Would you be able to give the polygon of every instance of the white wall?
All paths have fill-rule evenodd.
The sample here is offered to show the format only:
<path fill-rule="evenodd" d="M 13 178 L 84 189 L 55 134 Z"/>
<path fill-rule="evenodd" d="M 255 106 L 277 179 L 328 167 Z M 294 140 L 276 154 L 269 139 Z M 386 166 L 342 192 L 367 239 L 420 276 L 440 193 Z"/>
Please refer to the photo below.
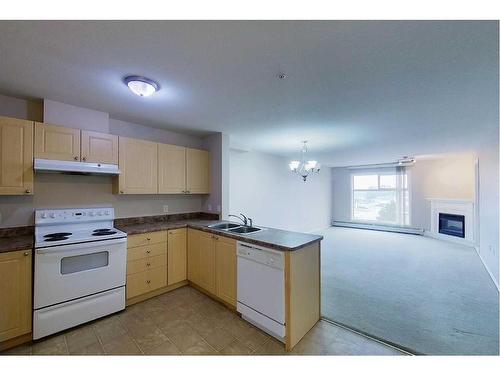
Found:
<path fill-rule="evenodd" d="M 337 221 L 351 221 L 351 170 L 345 167 L 336 167 L 331 169 L 332 197 L 332 220 Z"/>
<path fill-rule="evenodd" d="M 435 198 L 475 200 L 474 186 L 475 184 L 474 165 L 476 157 L 473 153 L 462 153 L 460 154 L 445 154 L 441 156 L 425 157 L 417 157 L 415 165 L 409 168 L 409 173 L 411 192 L 411 226 L 418 227 L 427 230 L 431 230 L 430 203 L 426 198 Z"/>
<path fill-rule="evenodd" d="M 288 160 L 283 158 L 257 152 L 245 152 L 230 150 L 229 212 L 233 214 L 243 213 L 253 219 L 256 226 L 260 225 L 295 231 L 306 232 L 329 227 L 331 219 L 331 181 L 330 168 L 323 168 L 320 173 L 309 177 L 305 184 L 299 176 L 291 173 L 288 167 Z"/>
<path fill-rule="evenodd" d="M 500 262 L 499 253 L 499 228 L 500 224 L 499 219 L 499 152 L 498 133 L 496 138 L 492 138 L 490 144 L 485 144 L 483 148 L 477 152 L 479 163 L 479 247 L 478 252 L 483 262 L 494 280 L 498 288 L 500 282 L 499 275 Z"/>

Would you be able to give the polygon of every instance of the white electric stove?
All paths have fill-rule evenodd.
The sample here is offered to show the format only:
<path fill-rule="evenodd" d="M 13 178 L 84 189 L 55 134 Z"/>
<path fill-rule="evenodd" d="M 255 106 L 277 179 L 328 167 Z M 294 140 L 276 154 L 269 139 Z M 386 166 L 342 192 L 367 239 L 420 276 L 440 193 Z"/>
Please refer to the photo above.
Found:
<path fill-rule="evenodd" d="M 91 208 L 89 209 L 58 209 L 36 210 L 35 215 L 35 251 L 33 339 L 37 339 L 124 309 L 125 301 L 127 234 L 113 227 L 114 208 Z"/>

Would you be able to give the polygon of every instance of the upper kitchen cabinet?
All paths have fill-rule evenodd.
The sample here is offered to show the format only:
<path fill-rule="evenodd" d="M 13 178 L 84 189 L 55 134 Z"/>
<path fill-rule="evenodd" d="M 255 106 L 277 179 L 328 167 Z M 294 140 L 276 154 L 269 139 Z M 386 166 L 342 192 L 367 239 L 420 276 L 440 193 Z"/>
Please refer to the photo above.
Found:
<path fill-rule="evenodd" d="M 28 121 L 4 117 L 0 117 L 0 195 L 28 195 L 33 194 L 33 121 Z"/>
<path fill-rule="evenodd" d="M 186 187 L 186 148 L 184 147 L 166 144 L 158 144 L 158 193 L 163 194 L 185 194 L 187 190 Z"/>
<path fill-rule="evenodd" d="M 81 135 L 81 159 L 83 162 L 87 162 L 109 164 L 118 164 L 118 136 L 109 134 L 98 133 L 98 132 L 82 130 Z"/>
<path fill-rule="evenodd" d="M 115 193 L 124 194 L 156 194 L 158 191 L 157 166 L 158 159 L 157 148 L 157 143 L 148 141 L 123 137 L 119 137 L 119 164 L 121 173 L 118 178 L 117 184 L 115 184 Z"/>
<path fill-rule="evenodd" d="M 35 146 L 34 148 L 35 158 L 68 161 L 80 161 L 80 129 L 70 128 L 42 123 L 35 123 Z"/>
<path fill-rule="evenodd" d="M 210 160 L 209 151 L 187 148 L 186 151 L 186 192 L 192 194 L 206 194 L 210 193 L 209 178 L 209 168 Z"/>

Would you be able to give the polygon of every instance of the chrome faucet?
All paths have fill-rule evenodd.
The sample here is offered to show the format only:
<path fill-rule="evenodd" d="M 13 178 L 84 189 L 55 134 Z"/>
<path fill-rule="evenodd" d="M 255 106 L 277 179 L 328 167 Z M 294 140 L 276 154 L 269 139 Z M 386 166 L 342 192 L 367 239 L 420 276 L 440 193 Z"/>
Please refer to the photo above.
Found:
<path fill-rule="evenodd" d="M 240 215 L 233 215 L 231 214 L 227 216 L 229 217 L 233 217 L 237 218 L 242 221 L 242 223 L 247 227 L 249 222 L 251 224 L 248 226 L 252 227 L 253 223 L 252 219 L 251 218 L 247 218 L 244 214 L 240 213 Z"/>

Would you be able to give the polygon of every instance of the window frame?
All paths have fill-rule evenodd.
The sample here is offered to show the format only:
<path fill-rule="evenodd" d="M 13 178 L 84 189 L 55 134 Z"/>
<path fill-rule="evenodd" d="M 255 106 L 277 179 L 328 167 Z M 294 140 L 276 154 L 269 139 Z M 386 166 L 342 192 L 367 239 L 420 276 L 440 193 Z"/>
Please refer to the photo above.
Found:
<path fill-rule="evenodd" d="M 398 182 L 396 181 L 396 188 L 380 188 L 380 175 L 398 175 L 398 170 L 379 170 L 370 171 L 366 170 L 357 172 L 351 172 L 350 177 L 350 215 L 351 221 L 355 221 L 355 222 L 386 225 L 407 226 L 411 226 L 411 205 L 412 201 L 411 196 L 410 172 L 407 167 L 405 171 L 407 183 L 407 188 L 402 187 L 398 190 Z M 384 221 L 370 220 L 362 220 L 354 218 L 354 192 L 357 191 L 365 192 L 374 191 L 394 191 L 396 194 L 396 199 L 400 199 L 398 196 L 400 192 L 406 190 L 408 197 L 408 223 L 404 224 L 404 218 L 402 216 L 402 222 L 396 222 L 396 223 Z M 360 176 L 371 175 L 377 175 L 377 189 L 354 189 L 354 176 Z"/>

